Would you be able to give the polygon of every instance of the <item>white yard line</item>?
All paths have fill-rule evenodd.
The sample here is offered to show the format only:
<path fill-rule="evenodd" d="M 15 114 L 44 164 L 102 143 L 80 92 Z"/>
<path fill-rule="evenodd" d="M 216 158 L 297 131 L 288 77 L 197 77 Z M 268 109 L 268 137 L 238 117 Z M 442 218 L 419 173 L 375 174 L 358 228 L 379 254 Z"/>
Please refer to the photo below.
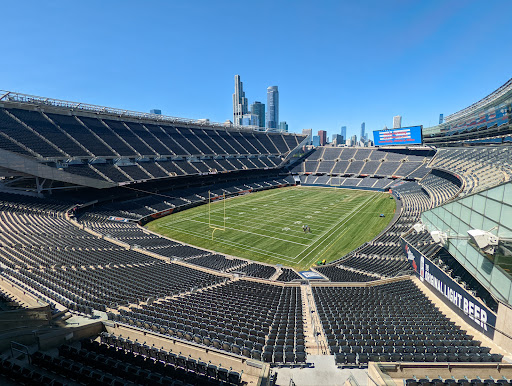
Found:
<path fill-rule="evenodd" d="M 275 215 L 269 216 L 268 213 L 261 211 L 255 214 L 251 211 L 252 216 L 233 214 L 226 212 L 226 217 L 230 217 L 230 229 L 234 229 L 233 225 L 254 230 L 262 229 L 267 232 L 267 227 L 282 230 L 283 227 L 288 227 L 291 229 L 282 234 L 282 237 L 289 236 L 294 238 L 298 238 L 302 240 L 312 241 L 316 241 L 317 237 L 313 240 L 307 237 L 299 236 L 303 233 L 298 225 L 293 222 L 300 221 L 303 223 L 307 223 L 313 226 L 315 230 L 319 229 L 321 231 L 325 229 L 330 229 L 331 227 L 322 225 L 326 223 L 320 219 L 321 222 L 318 221 L 319 214 L 313 214 L 312 219 L 305 219 L 302 214 L 296 213 L 297 207 L 293 207 L 293 213 L 283 213 L 280 215 Z M 302 216 L 299 218 L 296 217 L 291 219 L 289 224 L 281 223 L 278 225 L 274 225 L 277 219 L 285 217 L 288 218 L 292 216 Z M 347 212 L 335 212 L 331 211 L 327 217 L 330 219 L 341 215 L 346 216 Z M 224 214 L 222 213 L 215 214 L 222 222 Z M 247 224 L 254 224 L 256 223 L 261 224 L 260 226 L 246 225 Z M 173 225 L 176 223 L 166 225 L 166 228 Z M 195 221 L 192 216 L 188 220 Z M 208 224 L 206 220 L 201 222 Z M 281 232 L 272 232 L 276 234 Z M 280 210 L 280 207 L 275 208 Z M 349 215 L 352 211 L 349 211 Z M 243 231 L 243 229 L 238 230 Z"/>
<path fill-rule="evenodd" d="M 244 250 L 251 251 L 255 250 L 255 252 L 261 254 L 281 260 L 292 262 L 294 262 L 294 259 L 289 257 L 289 256 L 265 250 L 252 246 L 247 246 L 246 244 L 238 243 L 233 241 L 223 240 L 216 239 L 215 242 L 228 245 L 237 247 Z M 211 236 L 206 236 L 202 233 L 186 230 L 180 230 L 180 232 L 184 233 L 204 239 L 211 240 Z M 283 256 L 283 258 L 277 257 L 278 256 Z"/>
<path fill-rule="evenodd" d="M 323 230 L 328 228 L 328 226 L 323 226 L 324 221 L 319 220 L 322 222 L 315 221 L 315 218 L 323 217 L 324 213 L 314 214 L 312 219 L 307 219 L 303 218 L 302 214 L 296 214 L 297 206 L 289 209 L 294 211 L 292 214 L 288 213 L 283 213 L 277 216 L 274 212 L 271 217 L 267 214 L 269 208 L 265 208 L 268 210 L 252 211 L 248 212 L 252 216 L 238 216 L 240 215 L 227 212 L 231 209 L 226 207 L 226 217 L 235 218 L 243 218 L 243 221 L 229 221 L 232 223 L 252 229 L 260 229 L 272 223 L 271 227 L 277 228 L 290 227 L 290 231 L 296 233 L 301 234 L 300 228 L 292 222 L 299 221 L 306 222 L 312 225 L 317 229 Z M 273 225 L 277 219 L 284 217 L 289 218 L 291 215 L 296 216 L 302 216 L 299 218 L 295 218 L 291 220 L 291 224 L 287 224 Z M 326 214 L 325 212 L 325 218 L 331 218 L 346 214 L 346 212 L 338 212 L 339 207 L 338 207 Z M 223 213 L 223 208 L 219 208 L 211 212 L 212 216 L 218 217 L 222 220 L 224 215 Z M 172 226 L 179 223 L 199 217 L 202 214 L 199 214 L 167 224 Z M 245 226 L 246 223 L 254 224 L 256 222 L 262 225 L 257 227 L 253 226 Z M 276 209 L 281 209 L 281 206 L 277 206 Z M 306 238 L 307 241 L 311 240 L 310 238 Z M 257 207 L 261 209 L 261 205 Z"/>
<path fill-rule="evenodd" d="M 309 244 L 305 244 L 288 240 L 286 240 L 276 237 L 261 234 L 244 230 L 229 227 L 225 227 L 225 229 L 227 229 L 242 232 L 251 234 L 256 235 L 262 237 L 270 238 L 278 240 L 292 243 L 300 245 L 306 246 Z M 199 223 L 204 224 L 209 224 L 202 221 L 201 221 L 190 219 L 190 221 Z"/>
<path fill-rule="evenodd" d="M 282 214 L 278 216 L 269 216 L 269 212 L 261 215 L 261 217 L 257 216 L 252 217 L 248 220 L 246 215 L 226 215 L 230 218 L 225 222 L 227 223 L 254 229 L 259 229 L 265 226 L 269 226 L 273 228 L 293 227 L 290 230 L 297 233 L 303 233 L 299 224 L 294 224 L 295 221 L 307 222 L 315 225 L 316 228 L 326 228 L 329 226 L 324 226 L 325 222 L 318 222 L 313 219 L 306 219 L 303 217 L 298 217 L 292 218 L 293 212 L 292 214 L 288 213 Z M 288 223 L 276 221 L 282 218 L 286 218 L 290 221 Z M 260 226 L 246 225 L 247 224 L 260 224 Z M 217 219 L 222 223 L 222 216 Z"/>
<path fill-rule="evenodd" d="M 357 211 L 362 205 L 367 203 L 371 199 L 375 197 L 375 195 L 372 195 L 362 203 L 355 208 L 353 212 L 346 217 L 342 219 L 331 227 L 332 232 L 336 228 L 341 225 L 343 225 L 349 220 L 356 214 L 358 213 Z M 300 263 L 308 256 L 316 250 L 321 244 L 320 244 L 315 248 L 314 248 L 309 252 L 301 259 L 297 262 Z M 307 247 L 296 257 L 300 257 L 304 251 L 308 250 L 311 247 Z M 320 239 L 324 239 L 323 238 L 330 230 L 328 230 L 321 235 Z"/>
<path fill-rule="evenodd" d="M 307 244 L 227 226 L 226 229 L 255 235 L 260 237 L 273 239 L 307 247 L 293 257 L 255 247 L 255 246 L 235 242 L 230 240 L 216 239 L 215 242 L 279 260 L 297 264 L 301 262 L 323 245 L 321 241 L 327 234 L 328 238 L 355 215 L 361 213 L 382 213 L 380 212 L 360 212 L 359 209 L 378 195 L 374 194 L 365 199 L 359 195 L 351 197 L 350 201 L 340 199 L 336 201 L 337 205 L 330 205 L 331 201 L 319 206 L 317 200 L 299 200 L 308 196 L 309 190 L 300 191 L 300 188 L 291 188 L 248 201 L 238 202 L 231 205 L 226 205 L 226 217 L 230 217 L 232 224 L 251 229 L 260 229 L 265 231 L 264 227 L 277 228 L 290 227 L 289 231 L 285 234 L 268 230 L 274 234 L 278 234 L 283 237 L 287 235 L 294 238 L 304 239 L 304 237 L 291 234 L 289 232 L 302 233 L 294 228 L 300 226 L 292 223 L 298 221 L 312 225 L 315 230 L 326 230 Z M 208 213 L 200 212 L 198 214 L 180 219 L 171 223 L 164 225 L 165 228 L 172 229 L 204 239 L 210 239 L 210 235 L 183 229 L 178 225 L 187 221 L 208 225 L 207 221 L 194 220 L 200 216 L 207 217 Z M 253 201 L 266 200 L 277 195 L 289 192 L 294 192 L 299 196 L 297 201 L 286 198 L 268 202 L 263 209 L 261 204 L 252 204 Z M 223 219 L 224 215 L 224 208 L 222 204 L 209 212 L 213 217 Z M 342 216 L 336 223 L 329 227 L 324 226 L 323 218 L 331 218 Z M 311 219 L 306 219 L 303 212 L 297 214 L 297 210 L 311 205 Z M 277 219 L 290 217 L 291 226 L 284 223 L 275 224 Z M 331 246 L 340 237 L 338 236 L 322 248 L 321 253 Z M 321 213 L 314 213 L 314 205 L 328 208 L 321 210 Z M 239 207 L 238 211 L 246 211 L 243 216 L 230 212 Z M 245 223 L 260 223 L 258 227 L 245 225 Z M 310 248 L 312 249 L 297 262 L 299 257 Z M 354 206 L 361 198 L 365 200 Z M 252 210 L 253 206 L 261 210 Z M 268 210 L 273 211 L 269 217 Z M 213 203 L 222 203 L 222 201 L 217 201 Z M 278 210 L 282 214 L 275 214 Z M 280 204 L 286 201 L 286 205 Z M 348 207 L 349 202 L 353 205 Z M 229 204 L 228 199 L 225 204 Z M 340 235 L 345 234 L 345 230 Z"/>

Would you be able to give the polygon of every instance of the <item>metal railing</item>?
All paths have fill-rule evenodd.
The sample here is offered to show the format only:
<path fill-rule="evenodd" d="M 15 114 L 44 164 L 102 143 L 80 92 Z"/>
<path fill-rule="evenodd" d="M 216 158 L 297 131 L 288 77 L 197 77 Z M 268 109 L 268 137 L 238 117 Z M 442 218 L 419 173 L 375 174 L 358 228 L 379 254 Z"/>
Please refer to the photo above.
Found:
<path fill-rule="evenodd" d="M 71 110 L 86 111 L 101 114 L 108 114 L 139 119 L 144 119 L 174 123 L 192 125 L 204 127 L 223 128 L 229 128 L 241 131 L 273 131 L 256 126 L 247 126 L 235 125 L 231 123 L 226 123 L 212 122 L 206 119 L 190 119 L 164 115 L 148 113 L 91 104 L 86 103 L 69 101 L 20 93 L 6 90 L 0 90 L 0 102 L 13 102 L 66 108 Z M 281 134 L 294 134 L 292 133 L 278 132 Z"/>

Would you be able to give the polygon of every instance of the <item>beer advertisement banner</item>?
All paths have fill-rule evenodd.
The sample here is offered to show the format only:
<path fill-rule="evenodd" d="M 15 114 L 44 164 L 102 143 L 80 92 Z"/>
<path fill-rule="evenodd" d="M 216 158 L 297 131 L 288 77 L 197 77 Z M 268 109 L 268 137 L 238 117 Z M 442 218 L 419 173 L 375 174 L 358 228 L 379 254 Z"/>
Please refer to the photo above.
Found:
<path fill-rule="evenodd" d="M 494 335 L 494 331 L 496 324 L 496 315 L 484 304 L 475 298 L 450 277 L 416 249 L 403 239 L 401 239 L 402 248 L 404 252 L 421 281 L 425 283 L 432 291 L 469 324 L 487 336 L 492 339 Z"/>

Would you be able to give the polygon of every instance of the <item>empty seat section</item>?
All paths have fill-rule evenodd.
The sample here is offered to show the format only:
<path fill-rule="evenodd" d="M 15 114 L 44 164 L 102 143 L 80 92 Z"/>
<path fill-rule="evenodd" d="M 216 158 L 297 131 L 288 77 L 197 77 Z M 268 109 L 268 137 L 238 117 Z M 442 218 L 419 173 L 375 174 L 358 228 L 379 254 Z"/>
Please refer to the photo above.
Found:
<path fill-rule="evenodd" d="M 367 287 L 312 287 L 317 311 L 327 338 L 331 353 L 335 354 L 337 364 L 360 365 L 367 365 L 368 361 L 391 362 L 412 361 L 465 362 L 492 361 L 489 350 L 440 312 L 411 280 L 397 282 Z M 469 346 L 473 354 L 467 355 Z M 447 353 L 451 355 L 448 360 Z"/>
<path fill-rule="evenodd" d="M 158 164 L 168 172 L 172 174 L 174 173 L 177 175 L 183 175 L 187 174 L 186 172 L 182 170 L 179 166 L 172 161 L 157 161 Z M 194 172 L 197 173 L 197 171 Z"/>
<path fill-rule="evenodd" d="M 203 132 L 200 130 L 184 128 L 181 127 L 176 129 L 181 135 L 185 140 L 179 143 L 183 143 L 183 146 L 190 144 L 194 146 L 190 149 L 194 152 L 190 154 L 200 154 L 211 155 L 215 154 L 213 150 L 207 144 L 208 141 L 205 137 L 206 141 L 205 142 L 195 134 L 200 134 Z"/>
<path fill-rule="evenodd" d="M 268 133 L 268 137 L 272 140 L 275 147 L 276 147 L 280 154 L 285 154 L 289 152 L 288 146 L 286 144 L 284 140 L 282 135 L 277 133 L 273 134 Z"/>
<path fill-rule="evenodd" d="M 203 173 L 207 173 L 211 170 L 210 169 L 204 162 L 200 161 L 194 161 L 189 163 L 200 172 Z"/>
<path fill-rule="evenodd" d="M 218 131 L 219 136 L 226 142 L 228 143 L 228 144 L 234 151 L 235 152 L 239 154 L 244 154 L 244 155 L 248 154 L 248 151 L 241 146 L 228 131 Z"/>
<path fill-rule="evenodd" d="M 258 154 L 258 150 L 253 146 L 251 142 L 248 141 L 246 137 L 249 135 L 245 133 L 232 132 L 231 134 L 236 141 L 245 149 L 248 154 Z"/>
<path fill-rule="evenodd" d="M 99 137 L 111 148 L 121 156 L 137 156 L 136 152 L 131 148 L 117 135 L 111 130 L 103 124 L 100 120 L 93 118 L 84 117 L 80 117 L 80 120 L 93 132 Z"/>
<path fill-rule="evenodd" d="M 103 120 L 118 136 L 122 138 L 135 150 L 141 155 L 146 156 L 153 156 L 157 154 L 154 149 L 149 148 L 147 144 L 142 141 L 148 137 L 149 137 L 149 133 L 144 130 L 140 130 L 139 133 L 144 136 L 142 138 L 138 135 L 134 134 L 134 132 L 125 126 L 123 122 L 119 121 L 107 120 Z"/>
<path fill-rule="evenodd" d="M 48 113 L 47 115 L 63 130 L 67 133 L 83 146 L 89 150 L 95 157 L 114 157 L 117 155 L 102 142 L 93 135 L 92 135 L 90 131 L 81 124 L 78 121 L 74 116 L 70 116 Z"/>
<path fill-rule="evenodd" d="M 203 141 L 203 142 L 214 152 L 210 154 L 217 155 L 222 155 L 227 154 L 227 153 L 224 148 L 223 148 L 215 141 L 214 136 L 218 138 L 214 130 L 207 130 L 203 129 L 201 130 L 196 130 L 194 131 L 197 137 Z"/>
<path fill-rule="evenodd" d="M 73 164 L 69 165 L 64 169 L 63 170 L 69 173 L 78 175 L 91 178 L 103 180 L 105 181 L 106 179 L 94 170 L 92 169 L 90 165 L 86 164 Z"/>
<path fill-rule="evenodd" d="M 0 108 L 0 131 L 15 140 L 32 150 L 43 157 L 62 157 L 66 155 L 55 148 L 28 129 L 6 113 L 6 110 Z"/>
<path fill-rule="evenodd" d="M 158 166 L 158 163 L 154 162 L 140 162 L 139 165 L 141 167 L 155 178 L 169 177 L 168 173 Z"/>
<path fill-rule="evenodd" d="M 220 134 L 217 130 L 213 130 L 209 133 L 211 137 L 227 154 L 233 155 L 238 153 L 237 152 Z"/>
<path fill-rule="evenodd" d="M 73 157 L 87 157 L 91 155 L 84 150 L 84 149 L 67 136 L 40 113 L 41 112 L 16 109 L 9 109 L 10 112 L 24 122 L 30 127 L 41 135 L 60 148 L 64 152 Z"/>
<path fill-rule="evenodd" d="M 149 179 L 152 177 L 150 175 L 137 165 L 132 165 L 128 166 L 119 166 L 119 169 L 130 176 L 133 180 L 144 180 Z"/>
<path fill-rule="evenodd" d="M 138 123 L 126 122 L 126 124 L 134 134 L 140 138 L 158 154 L 161 155 L 174 155 L 173 151 L 167 148 L 151 131 L 147 129 L 142 125 Z"/>
<path fill-rule="evenodd" d="M 264 133 L 253 133 L 253 135 L 257 138 L 267 150 L 267 153 L 276 154 L 280 154 L 280 152 L 276 147 L 271 139 L 270 140 L 271 136 L 270 134 L 268 135 Z"/>
<path fill-rule="evenodd" d="M 187 174 L 198 174 L 199 172 L 193 165 L 193 164 L 187 161 L 183 160 L 174 160 L 173 163 Z"/>
<path fill-rule="evenodd" d="M 182 145 L 183 139 L 174 129 L 170 132 L 170 126 L 159 126 L 151 124 L 145 124 L 144 126 L 162 143 L 164 144 L 166 148 L 170 149 L 172 155 L 185 156 L 192 154 L 197 154 L 198 152 L 194 147 L 194 153 L 189 153 Z"/>
<path fill-rule="evenodd" d="M 91 164 L 91 168 L 92 167 L 110 179 L 114 182 L 120 182 L 131 181 L 129 180 L 131 179 L 126 176 L 113 165 L 108 163 L 94 163 L 96 164 Z"/>
<path fill-rule="evenodd" d="M 363 161 L 351 161 L 349 165 L 345 172 L 345 173 L 352 174 L 359 174 L 365 164 L 365 162 Z"/>

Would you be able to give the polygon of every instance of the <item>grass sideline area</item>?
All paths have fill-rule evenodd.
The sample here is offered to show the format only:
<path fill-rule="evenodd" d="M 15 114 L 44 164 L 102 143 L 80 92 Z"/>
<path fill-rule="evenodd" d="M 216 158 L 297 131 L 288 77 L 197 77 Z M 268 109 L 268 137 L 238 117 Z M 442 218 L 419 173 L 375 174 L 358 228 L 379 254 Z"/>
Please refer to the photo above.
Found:
<path fill-rule="evenodd" d="M 219 201 L 189 209 L 151 222 L 146 225 L 148 229 L 176 240 L 222 253 L 272 264 L 281 264 L 301 270 L 308 269 L 318 261 L 324 259 L 328 262 L 337 259 L 378 235 L 392 220 L 395 209 L 395 202 L 387 193 L 335 188 L 305 187 L 287 187 L 258 192 Z M 309 225 L 311 232 L 306 234 L 303 230 L 303 225 Z"/>

